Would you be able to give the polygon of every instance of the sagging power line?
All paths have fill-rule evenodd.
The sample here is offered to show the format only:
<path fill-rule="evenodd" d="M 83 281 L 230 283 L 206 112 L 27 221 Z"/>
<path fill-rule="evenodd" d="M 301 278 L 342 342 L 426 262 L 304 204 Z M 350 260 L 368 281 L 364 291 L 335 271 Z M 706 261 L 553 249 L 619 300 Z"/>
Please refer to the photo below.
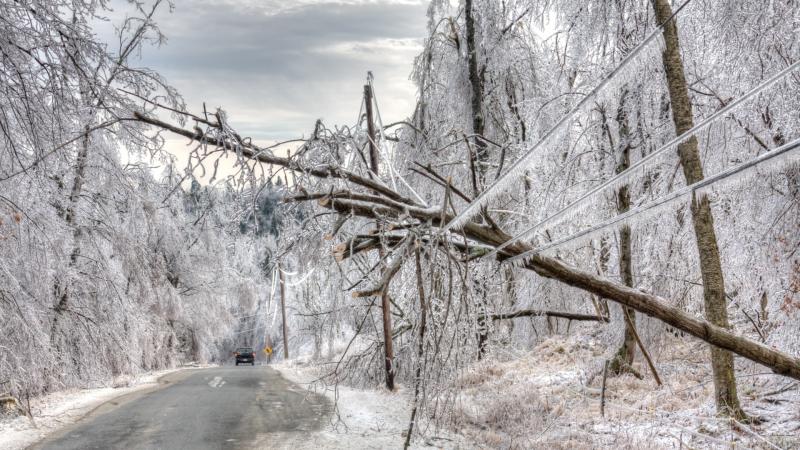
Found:
<path fill-rule="evenodd" d="M 800 66 L 799 60 L 773 76 L 764 82 L 752 89 L 744 95 L 713 114 L 682 134 L 676 137 L 637 162 L 627 169 L 590 190 L 579 198 L 548 217 L 527 228 L 496 248 L 489 256 L 492 257 L 497 253 L 515 242 L 531 237 L 536 231 L 562 217 L 568 212 L 573 210 L 595 195 L 610 187 L 621 184 L 638 169 L 698 132 L 703 130 L 735 108 L 764 90 L 786 77 Z"/>
<path fill-rule="evenodd" d="M 669 18 L 661 24 L 622 60 L 612 71 L 607 74 L 597 86 L 566 114 L 531 148 L 513 163 L 509 167 L 507 171 L 495 179 L 493 183 L 479 194 L 472 202 L 443 227 L 444 231 L 460 227 L 473 217 L 478 214 L 481 208 L 489 201 L 504 190 L 512 178 L 524 169 L 533 157 L 536 151 L 547 142 L 568 122 L 592 100 L 596 97 L 598 93 L 610 83 L 617 75 L 661 34 L 664 25 L 674 18 L 692 0 L 686 0 L 681 6 L 677 8 Z"/>
<path fill-rule="evenodd" d="M 584 230 L 561 239 L 507 259 L 502 263 L 509 264 L 518 263 L 534 255 L 560 246 L 564 244 L 596 233 L 620 223 L 624 223 L 634 217 L 670 203 L 690 194 L 694 195 L 699 191 L 729 177 L 740 174 L 781 156 L 787 156 L 800 148 L 800 138 L 768 152 L 750 161 L 735 166 L 715 175 L 661 197 L 651 202 L 614 217 L 608 220 Z"/>

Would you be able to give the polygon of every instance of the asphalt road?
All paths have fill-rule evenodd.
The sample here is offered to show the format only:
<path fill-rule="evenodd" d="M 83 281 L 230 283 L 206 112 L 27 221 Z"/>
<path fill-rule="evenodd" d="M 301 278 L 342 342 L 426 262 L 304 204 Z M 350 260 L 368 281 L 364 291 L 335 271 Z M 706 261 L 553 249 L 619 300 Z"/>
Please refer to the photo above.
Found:
<path fill-rule="evenodd" d="M 218 368 L 181 371 L 162 377 L 158 388 L 128 395 L 106 403 L 77 423 L 35 445 L 33 449 L 230 449 L 279 448 L 284 439 L 296 440 L 298 434 L 308 434 L 324 426 L 332 407 L 329 400 L 323 396 L 313 394 L 281 377 L 277 372 L 265 366 L 231 366 Z"/>

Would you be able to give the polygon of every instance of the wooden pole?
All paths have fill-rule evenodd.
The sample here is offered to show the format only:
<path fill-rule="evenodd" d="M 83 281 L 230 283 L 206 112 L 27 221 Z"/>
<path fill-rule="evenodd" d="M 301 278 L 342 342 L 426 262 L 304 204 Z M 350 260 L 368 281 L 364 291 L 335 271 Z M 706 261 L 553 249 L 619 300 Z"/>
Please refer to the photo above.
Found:
<path fill-rule="evenodd" d="M 385 358 L 386 383 L 387 389 L 394 390 L 394 385 L 393 356 L 392 325 L 390 311 L 391 306 L 388 291 L 388 282 L 381 292 L 381 301 Z M 371 88 L 369 84 L 364 86 L 364 96 L 369 144 L 369 149 L 371 170 L 373 178 L 377 180 L 379 173 L 379 154 L 378 149 L 375 143 L 376 136 L 373 118 L 373 98 Z M 382 244 L 379 247 L 379 256 L 382 261 L 385 255 Z M 378 218 L 378 235 L 380 235 L 382 227 Z M 386 270 L 383 266 L 382 271 L 382 278 Z"/>
<path fill-rule="evenodd" d="M 364 86 L 364 97 L 369 145 L 370 165 L 370 169 L 374 178 L 378 178 L 379 174 L 379 165 L 380 161 L 378 149 L 375 143 L 376 136 L 375 127 L 373 119 L 373 99 L 371 86 L 368 84 Z"/>
<path fill-rule="evenodd" d="M 288 348 L 289 346 L 287 329 L 286 316 L 286 311 L 285 307 L 286 305 L 285 286 L 284 275 L 279 263 L 278 267 L 280 284 L 281 301 L 282 323 L 282 329 L 284 345 L 284 359 L 289 360 L 289 352 Z"/>

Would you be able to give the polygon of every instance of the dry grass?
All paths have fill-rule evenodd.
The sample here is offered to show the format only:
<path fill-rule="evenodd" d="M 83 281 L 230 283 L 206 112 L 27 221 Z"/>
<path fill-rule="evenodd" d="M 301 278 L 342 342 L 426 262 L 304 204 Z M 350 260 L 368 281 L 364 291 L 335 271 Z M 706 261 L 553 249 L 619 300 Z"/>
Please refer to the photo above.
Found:
<path fill-rule="evenodd" d="M 506 361 L 484 361 L 475 365 L 455 381 L 454 386 L 459 392 L 459 400 L 454 412 L 454 428 L 478 447 L 487 448 L 765 448 L 800 448 L 800 411 L 796 406 L 800 396 L 797 386 L 782 393 L 780 399 L 761 397 L 775 388 L 775 383 L 786 386 L 786 379 L 739 374 L 741 397 L 746 409 L 762 417 L 770 415 L 770 421 L 760 425 L 741 426 L 714 417 L 713 390 L 707 359 L 707 348 L 700 343 L 670 336 L 661 341 L 656 363 L 665 384 L 657 387 L 646 366 L 636 362 L 635 367 L 645 378 L 640 379 L 627 375 L 607 379 L 605 417 L 600 417 L 601 375 L 606 346 L 585 336 L 552 336 L 523 357 Z"/>

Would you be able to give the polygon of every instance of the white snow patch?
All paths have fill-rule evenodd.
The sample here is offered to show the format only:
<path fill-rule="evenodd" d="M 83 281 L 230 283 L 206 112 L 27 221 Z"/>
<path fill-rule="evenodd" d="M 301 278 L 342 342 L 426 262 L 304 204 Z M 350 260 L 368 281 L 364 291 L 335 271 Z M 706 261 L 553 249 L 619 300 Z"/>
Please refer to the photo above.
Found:
<path fill-rule="evenodd" d="M 299 365 L 297 361 L 292 360 L 271 365 L 287 379 L 304 387 L 313 392 L 326 395 L 336 406 L 331 418 L 320 431 L 303 435 L 291 434 L 279 448 L 304 449 L 374 449 L 403 448 L 408 427 L 411 411 L 410 395 L 403 386 L 398 386 L 394 392 L 383 389 L 358 389 L 341 385 L 336 388 L 315 383 L 318 371 L 314 366 Z M 452 445 L 454 436 L 431 437 L 426 443 L 412 441 L 411 448 L 440 448 Z"/>

